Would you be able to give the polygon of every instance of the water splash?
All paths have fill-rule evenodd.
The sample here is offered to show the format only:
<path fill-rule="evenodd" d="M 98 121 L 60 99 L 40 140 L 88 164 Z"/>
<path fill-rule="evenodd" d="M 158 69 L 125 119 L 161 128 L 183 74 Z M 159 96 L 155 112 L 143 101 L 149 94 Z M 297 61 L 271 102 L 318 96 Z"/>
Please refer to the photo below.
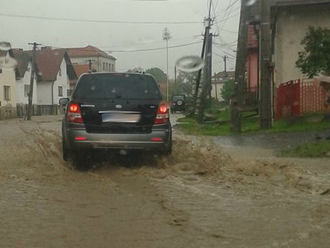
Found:
<path fill-rule="evenodd" d="M 177 59 L 176 65 L 177 69 L 178 69 L 185 72 L 192 72 L 197 71 L 203 68 L 204 64 L 204 63 L 203 59 L 197 56 L 186 56 L 184 57 L 183 57 L 178 60 Z"/>

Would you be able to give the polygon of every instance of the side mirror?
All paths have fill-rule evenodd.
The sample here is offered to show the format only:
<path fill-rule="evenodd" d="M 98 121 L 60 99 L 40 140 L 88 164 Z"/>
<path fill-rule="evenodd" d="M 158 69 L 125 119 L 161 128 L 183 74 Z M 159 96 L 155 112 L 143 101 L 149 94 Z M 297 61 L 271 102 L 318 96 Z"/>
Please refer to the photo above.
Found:
<path fill-rule="evenodd" d="M 66 106 L 69 101 L 69 98 L 60 98 L 59 101 L 59 105 L 62 106 Z"/>
<path fill-rule="evenodd" d="M 64 113 L 66 111 L 66 107 L 69 101 L 69 98 L 60 98 L 59 100 L 59 104 L 63 109 Z"/>

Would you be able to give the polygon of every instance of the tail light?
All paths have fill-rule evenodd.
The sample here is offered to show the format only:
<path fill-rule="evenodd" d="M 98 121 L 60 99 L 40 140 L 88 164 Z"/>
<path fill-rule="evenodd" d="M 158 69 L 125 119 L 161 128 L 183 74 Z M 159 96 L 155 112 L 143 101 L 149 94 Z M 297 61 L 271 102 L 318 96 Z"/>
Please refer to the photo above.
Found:
<path fill-rule="evenodd" d="M 71 123 L 83 123 L 83 120 L 81 114 L 80 108 L 78 104 L 74 103 L 70 103 L 68 106 L 67 117 L 67 121 Z"/>
<path fill-rule="evenodd" d="M 158 106 L 158 108 L 156 118 L 154 122 L 154 124 L 164 124 L 169 122 L 169 109 L 167 103 L 163 102 Z"/>

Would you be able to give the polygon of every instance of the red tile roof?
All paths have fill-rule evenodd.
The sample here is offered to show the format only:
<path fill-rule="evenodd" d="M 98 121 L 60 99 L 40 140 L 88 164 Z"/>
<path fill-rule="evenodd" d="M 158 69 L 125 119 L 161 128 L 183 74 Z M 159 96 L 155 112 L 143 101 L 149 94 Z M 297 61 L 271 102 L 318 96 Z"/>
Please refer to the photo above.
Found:
<path fill-rule="evenodd" d="M 90 46 L 89 44 L 89 46 L 81 48 L 67 48 L 67 51 L 69 55 L 71 58 L 82 57 L 103 57 L 111 59 L 116 60 L 114 57 L 99 49 L 93 46 Z"/>
<path fill-rule="evenodd" d="M 23 78 L 27 69 L 28 65 L 31 60 L 31 56 L 26 52 L 25 52 L 21 49 L 15 49 L 14 51 L 13 49 L 13 53 L 15 60 L 16 58 L 17 64 L 18 77 Z"/>
<path fill-rule="evenodd" d="M 42 49 L 37 51 L 36 56 L 36 62 L 38 70 L 38 75 L 41 79 L 41 81 L 55 81 L 57 77 L 59 70 L 61 64 L 64 58 L 65 50 L 55 49 L 54 50 L 50 49 Z"/>
<path fill-rule="evenodd" d="M 52 82 L 56 80 L 63 58 L 66 62 L 67 66 L 67 73 L 70 80 L 76 80 L 77 76 L 74 70 L 69 57 L 65 49 L 58 49 L 44 48 L 36 51 L 36 66 L 37 80 L 40 82 Z M 25 51 L 18 49 L 13 49 L 14 56 L 18 63 L 17 70 L 19 74 L 19 77 L 23 77 L 27 69 L 28 64 L 31 59 L 32 55 L 32 51 Z"/>
<path fill-rule="evenodd" d="M 58 78 L 57 77 L 63 59 L 65 59 L 67 64 L 67 72 L 70 80 L 74 79 L 78 78 L 77 77 L 74 71 L 69 57 L 65 49 L 41 49 L 36 52 L 36 62 L 38 73 L 38 81 L 42 81 L 45 82 L 50 81 L 54 81 Z"/>
<path fill-rule="evenodd" d="M 90 72 L 89 71 L 89 64 L 74 64 L 73 66 L 77 76 L 79 78 L 81 74 L 86 73 Z M 92 71 L 96 71 L 96 69 L 92 67 Z"/>

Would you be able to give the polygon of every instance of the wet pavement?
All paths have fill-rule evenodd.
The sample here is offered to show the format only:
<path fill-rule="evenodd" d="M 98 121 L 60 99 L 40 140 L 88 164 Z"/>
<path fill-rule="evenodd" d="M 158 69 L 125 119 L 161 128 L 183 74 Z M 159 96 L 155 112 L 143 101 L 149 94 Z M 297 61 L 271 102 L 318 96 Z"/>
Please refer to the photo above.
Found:
<path fill-rule="evenodd" d="M 292 142 L 293 138 L 262 135 L 256 138 L 251 136 L 229 137 L 196 137 L 183 135 L 174 128 L 174 142 L 173 153 L 168 160 L 159 158 L 141 162 L 133 161 L 127 166 L 123 166 L 116 158 L 95 164 L 90 171 L 80 172 L 73 170 L 69 163 L 65 163 L 61 158 L 60 117 L 36 117 L 30 122 L 11 120 L 0 122 L 0 247 L 49 248 L 95 247 L 124 248 L 168 248 L 216 248 L 220 247 L 237 248 L 276 248 L 280 247 L 307 248 L 313 247 L 324 248 L 329 247 L 330 238 L 330 210 L 329 206 L 330 186 L 329 159 L 320 160 L 312 159 L 303 164 L 301 159 L 278 159 L 273 156 L 270 149 L 266 149 L 263 143 Z M 308 141 L 315 138 L 310 132 L 307 136 L 297 135 L 293 140 Z M 209 140 L 216 139 L 218 146 Z M 173 116 L 173 124 L 178 116 Z"/>

